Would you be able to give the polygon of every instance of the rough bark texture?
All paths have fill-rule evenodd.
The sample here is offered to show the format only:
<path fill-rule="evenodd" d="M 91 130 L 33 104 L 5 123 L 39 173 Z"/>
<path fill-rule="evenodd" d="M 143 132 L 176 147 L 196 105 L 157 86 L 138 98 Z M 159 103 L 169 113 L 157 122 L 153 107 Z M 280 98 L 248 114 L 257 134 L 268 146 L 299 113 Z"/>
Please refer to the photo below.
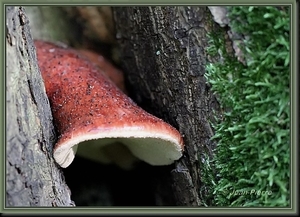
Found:
<path fill-rule="evenodd" d="M 55 163 L 52 157 L 52 148 L 56 138 L 52 121 L 52 117 L 48 99 L 45 93 L 45 88 L 38 68 L 35 50 L 28 23 L 28 19 L 22 7 L 7 7 L 6 12 L 6 98 L 7 137 L 6 154 L 6 207 L 19 206 L 71 206 L 73 203 L 70 198 L 70 192 L 68 187 L 65 182 L 62 172 Z"/>
<path fill-rule="evenodd" d="M 215 144 L 210 139 L 213 133 L 210 123 L 213 119 L 213 115 L 218 114 L 220 110 L 216 99 L 209 87 L 204 76 L 206 63 L 214 61 L 204 52 L 207 45 L 207 33 L 219 27 L 214 23 L 207 7 L 193 7 L 113 7 L 115 20 L 117 39 L 121 49 L 121 65 L 128 80 L 131 97 L 145 109 L 168 122 L 179 130 L 184 137 L 185 147 L 184 156 L 176 163 L 174 168 L 165 168 L 164 177 L 159 177 L 159 187 L 156 191 L 162 204 L 185 206 L 203 206 L 200 193 L 205 187 L 201 181 L 201 173 L 200 162 L 205 154 L 211 154 Z M 174 205 L 167 201 L 175 201 Z"/>

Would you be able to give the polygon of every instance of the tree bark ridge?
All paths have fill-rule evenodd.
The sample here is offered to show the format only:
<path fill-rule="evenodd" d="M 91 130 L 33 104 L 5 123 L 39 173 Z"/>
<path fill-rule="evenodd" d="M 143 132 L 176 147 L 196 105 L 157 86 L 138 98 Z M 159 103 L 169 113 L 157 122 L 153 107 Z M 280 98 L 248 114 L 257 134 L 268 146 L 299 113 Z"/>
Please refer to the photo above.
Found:
<path fill-rule="evenodd" d="M 210 155 L 215 145 L 210 139 L 213 134 L 210 124 L 213 120 L 213 115 L 218 114 L 220 109 L 217 101 L 205 79 L 205 67 L 208 61 L 209 57 L 205 50 L 208 43 L 207 33 L 219 27 L 213 24 L 211 15 L 206 7 L 129 7 L 123 8 L 113 7 L 116 23 L 117 39 L 120 46 L 121 60 L 121 65 L 126 75 L 130 89 L 130 96 L 145 109 L 168 122 L 179 130 L 184 137 L 185 151 L 183 158 L 175 164 L 175 168 L 169 172 L 173 185 L 173 192 L 169 192 L 176 200 L 176 205 L 195 206 L 203 205 L 200 195 L 200 190 L 203 185 L 201 181 L 201 174 L 200 161 L 206 154 Z"/>
<path fill-rule="evenodd" d="M 69 206 L 74 205 L 70 198 L 70 191 L 64 180 L 63 174 L 54 161 L 52 157 L 52 148 L 56 139 L 49 102 L 45 92 L 45 88 L 38 67 L 35 50 L 28 23 L 29 23 L 23 7 L 6 7 L 6 112 L 6 118 L 7 122 L 6 129 L 7 142 L 6 147 L 6 206 Z"/>

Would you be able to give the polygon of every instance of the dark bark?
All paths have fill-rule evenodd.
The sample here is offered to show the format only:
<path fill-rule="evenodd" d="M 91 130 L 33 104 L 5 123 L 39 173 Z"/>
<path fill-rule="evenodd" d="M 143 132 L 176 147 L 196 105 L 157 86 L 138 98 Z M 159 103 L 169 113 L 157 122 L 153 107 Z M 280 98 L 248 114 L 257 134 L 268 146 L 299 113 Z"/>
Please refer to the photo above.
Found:
<path fill-rule="evenodd" d="M 214 135 L 210 123 L 214 120 L 213 116 L 218 114 L 220 110 L 218 103 L 204 77 L 205 65 L 209 62 L 216 61 L 210 58 L 205 50 L 207 46 L 207 33 L 215 30 L 218 26 L 214 23 L 207 7 L 113 7 L 117 39 L 120 46 L 121 65 L 128 80 L 131 97 L 146 110 L 168 122 L 179 130 L 184 137 L 185 147 L 184 156 L 172 167 L 165 168 L 163 177 L 158 176 L 156 192 L 162 205 L 202 206 L 201 189 L 206 189 L 201 179 L 201 172 L 200 161 L 206 154 L 211 155 L 215 145 L 210 139 Z"/>
<path fill-rule="evenodd" d="M 73 203 L 70 198 L 70 192 L 68 187 L 65 182 L 62 172 L 55 163 L 52 157 L 52 148 L 56 139 L 49 102 L 45 92 L 45 88 L 38 68 L 34 44 L 31 36 L 28 19 L 23 7 L 6 7 L 6 112 L 6 118 L 7 122 L 6 129 L 7 142 L 6 147 L 6 206 L 71 206 Z"/>

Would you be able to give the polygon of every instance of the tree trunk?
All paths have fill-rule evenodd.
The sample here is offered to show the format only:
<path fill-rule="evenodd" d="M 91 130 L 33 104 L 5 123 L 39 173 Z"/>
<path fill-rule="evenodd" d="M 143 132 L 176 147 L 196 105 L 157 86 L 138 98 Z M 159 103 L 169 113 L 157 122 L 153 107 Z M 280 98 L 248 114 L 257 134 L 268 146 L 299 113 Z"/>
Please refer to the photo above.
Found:
<path fill-rule="evenodd" d="M 23 7 L 6 7 L 6 95 L 6 117 L 7 123 L 6 127 L 7 133 L 6 158 L 6 206 L 75 206 L 70 198 L 70 192 L 68 187 L 65 182 L 62 172 L 55 163 L 52 157 L 52 148 L 55 141 L 56 137 L 52 121 L 52 117 L 48 99 L 46 95 L 44 86 L 40 72 L 38 68 L 34 44 L 31 36 L 28 19 Z"/>
<path fill-rule="evenodd" d="M 167 167 L 160 178 L 158 175 L 156 194 L 163 205 L 168 204 L 172 201 L 179 206 L 203 206 L 203 200 L 205 196 L 205 185 L 202 183 L 200 161 L 211 155 L 215 145 L 210 139 L 214 135 L 210 123 L 214 121 L 213 116 L 220 113 L 219 105 L 204 77 L 205 65 L 209 62 L 215 61 L 206 54 L 207 40 L 207 33 L 220 27 L 212 21 L 212 17 L 207 7 L 193 7 L 113 7 L 116 29 L 116 36 L 121 49 L 121 66 L 128 80 L 131 97 L 146 110 L 170 123 L 180 131 L 184 137 L 185 147 L 184 156 L 177 162 L 173 168 Z"/>

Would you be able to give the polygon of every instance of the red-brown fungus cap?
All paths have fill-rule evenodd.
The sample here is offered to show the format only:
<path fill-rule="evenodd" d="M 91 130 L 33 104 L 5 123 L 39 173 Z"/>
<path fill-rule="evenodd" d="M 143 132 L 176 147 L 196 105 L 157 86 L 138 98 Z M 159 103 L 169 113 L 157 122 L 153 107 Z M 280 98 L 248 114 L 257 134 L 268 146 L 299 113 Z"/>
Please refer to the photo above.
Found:
<path fill-rule="evenodd" d="M 115 67 L 114 67 L 112 63 L 111 63 L 103 56 L 93 51 L 85 49 L 79 49 L 78 51 L 82 54 L 89 58 L 89 60 L 97 65 L 103 73 L 104 73 L 112 80 L 114 84 L 118 87 L 119 87 L 126 95 L 127 91 L 124 84 L 124 77 L 122 72 Z"/>
<path fill-rule="evenodd" d="M 81 149 L 91 149 L 90 153 L 97 156 L 98 151 L 101 158 L 100 148 L 113 142 L 122 143 L 139 159 L 153 165 L 167 165 L 172 163 L 181 157 L 184 146 L 182 138 L 179 132 L 169 124 L 158 118 L 148 113 L 139 107 L 126 95 L 97 67 L 86 58 L 82 57 L 79 52 L 69 48 L 61 47 L 52 43 L 41 41 L 35 41 L 38 61 L 39 65 L 45 85 L 47 95 L 49 99 L 56 128 L 59 134 L 59 138 L 54 148 L 54 158 L 61 167 L 68 167 L 74 159 L 78 143 Z M 93 141 L 92 145 L 88 145 L 85 141 Z"/>

